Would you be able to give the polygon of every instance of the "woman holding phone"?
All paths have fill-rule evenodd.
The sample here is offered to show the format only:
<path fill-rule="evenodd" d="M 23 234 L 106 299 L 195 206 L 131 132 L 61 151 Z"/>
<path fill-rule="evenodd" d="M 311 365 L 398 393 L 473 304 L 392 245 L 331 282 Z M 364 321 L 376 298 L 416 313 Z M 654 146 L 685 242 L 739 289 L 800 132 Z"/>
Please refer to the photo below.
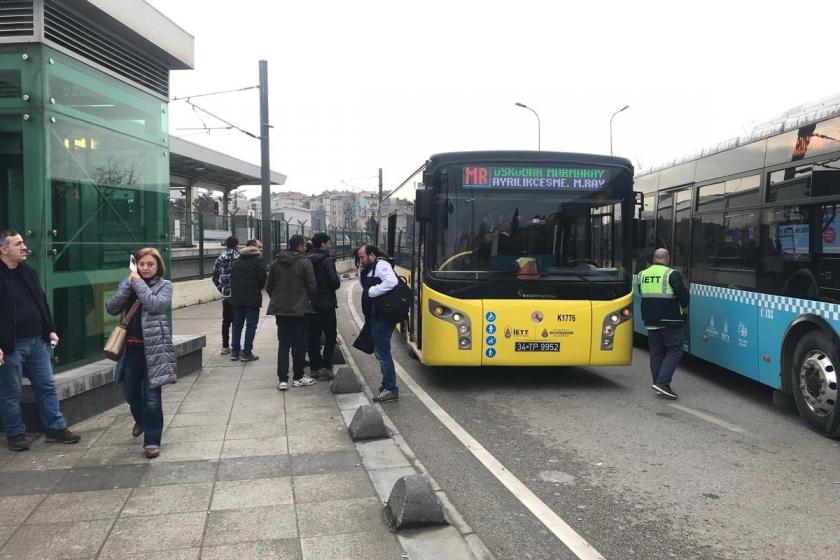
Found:
<path fill-rule="evenodd" d="M 134 438 L 144 434 L 144 455 L 150 459 L 158 457 L 160 453 L 163 419 L 161 389 L 163 385 L 177 382 L 175 353 L 168 325 L 167 314 L 171 306 L 172 284 L 163 278 L 165 270 L 163 260 L 159 252 L 153 248 L 143 248 L 136 253 L 130 274 L 119 285 L 117 291 L 106 304 L 106 310 L 112 315 L 125 315 L 135 302 L 139 302 L 139 308 L 128 324 L 125 348 L 122 356 L 116 367 L 116 381 L 123 383 L 125 397 L 135 421 L 131 434 Z"/>

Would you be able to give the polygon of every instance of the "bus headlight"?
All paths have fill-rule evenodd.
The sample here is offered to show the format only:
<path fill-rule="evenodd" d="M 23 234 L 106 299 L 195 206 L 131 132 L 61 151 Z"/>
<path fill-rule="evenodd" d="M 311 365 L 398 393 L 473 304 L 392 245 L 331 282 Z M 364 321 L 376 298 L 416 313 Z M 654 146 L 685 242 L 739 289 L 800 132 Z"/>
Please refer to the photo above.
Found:
<path fill-rule="evenodd" d="M 433 316 L 441 321 L 451 324 L 455 329 L 455 333 L 457 338 L 457 346 L 459 350 L 472 350 L 471 321 L 469 315 L 463 312 L 444 305 L 433 300 L 428 300 L 428 309 Z M 451 327 L 444 326 L 432 327 L 432 324 L 436 325 L 440 324 L 435 321 L 434 323 L 429 323 L 429 328 L 441 328 L 445 330 Z"/>
<path fill-rule="evenodd" d="M 632 318 L 632 307 L 625 307 L 614 311 L 605 315 L 602 324 L 602 332 L 601 351 L 609 351 L 613 349 L 615 332 L 618 326 Z"/>

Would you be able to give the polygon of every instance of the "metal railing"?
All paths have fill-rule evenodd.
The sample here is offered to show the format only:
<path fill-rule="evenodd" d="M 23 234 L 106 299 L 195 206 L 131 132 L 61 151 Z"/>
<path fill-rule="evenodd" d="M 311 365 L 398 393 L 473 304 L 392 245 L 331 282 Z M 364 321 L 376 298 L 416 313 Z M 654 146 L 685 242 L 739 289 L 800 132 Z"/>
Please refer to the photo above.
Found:
<path fill-rule="evenodd" d="M 291 221 L 271 220 L 266 228 L 263 220 L 249 216 L 221 216 L 205 212 L 185 212 L 179 209 L 172 209 L 170 221 L 172 246 L 171 259 L 171 279 L 175 281 L 208 278 L 212 276 L 215 260 L 224 249 L 225 240 L 232 235 L 237 237 L 242 247 L 250 239 L 264 240 L 270 235 L 275 254 L 286 247 L 289 237 L 299 234 L 309 238 L 315 233 L 308 224 Z M 337 259 L 352 258 L 354 250 L 363 242 L 371 242 L 374 238 L 374 232 L 350 228 L 328 227 L 323 231 L 331 237 L 332 247 L 331 251 Z"/>

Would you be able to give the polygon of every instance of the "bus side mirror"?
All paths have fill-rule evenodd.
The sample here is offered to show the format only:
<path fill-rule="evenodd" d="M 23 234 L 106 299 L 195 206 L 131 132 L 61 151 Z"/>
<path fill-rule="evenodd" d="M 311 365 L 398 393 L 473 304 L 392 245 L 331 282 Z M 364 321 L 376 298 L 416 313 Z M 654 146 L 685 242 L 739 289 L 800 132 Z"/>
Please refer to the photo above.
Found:
<path fill-rule="evenodd" d="M 423 188 L 416 189 L 415 210 L 415 219 L 419 222 L 428 222 L 432 220 L 434 216 L 435 200 L 435 194 L 433 189 Z"/>
<path fill-rule="evenodd" d="M 633 248 L 644 248 L 646 241 L 646 230 L 647 220 L 637 218 L 633 218 Z"/>

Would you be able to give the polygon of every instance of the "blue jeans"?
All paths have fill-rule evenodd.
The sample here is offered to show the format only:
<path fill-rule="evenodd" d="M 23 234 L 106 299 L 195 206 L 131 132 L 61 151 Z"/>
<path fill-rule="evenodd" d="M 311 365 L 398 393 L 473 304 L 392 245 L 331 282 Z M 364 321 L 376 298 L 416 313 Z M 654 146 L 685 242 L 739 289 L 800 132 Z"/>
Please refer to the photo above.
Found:
<path fill-rule="evenodd" d="M 30 381 L 37 400 L 37 406 L 42 423 L 49 430 L 63 430 L 66 426 L 65 419 L 60 411 L 47 343 L 40 337 L 17 339 L 15 353 L 4 355 L 4 363 L 0 368 L 0 411 L 7 436 L 14 436 L 24 434 L 26 428 L 23 422 L 20 401 L 22 386 L 22 375 L 26 375 Z"/>
<path fill-rule="evenodd" d="M 144 433 L 144 447 L 160 447 L 163 428 L 163 420 L 161 388 L 150 388 L 147 372 L 145 350 L 143 346 L 126 345 L 123 366 L 123 387 L 124 395 L 136 423 L 143 427 Z"/>
<path fill-rule="evenodd" d="M 653 383 L 661 387 L 668 387 L 671 382 L 674 372 L 682 356 L 684 348 L 684 342 L 683 325 L 668 328 L 648 330 L 648 340 L 650 356 L 650 367 Z"/>
<path fill-rule="evenodd" d="M 240 354 L 240 343 L 243 326 L 247 324 L 245 328 L 245 334 L 244 347 L 241 352 L 246 355 L 251 355 L 260 311 L 260 307 L 252 307 L 234 306 L 234 312 L 232 340 L 231 350 L 235 354 Z"/>
<path fill-rule="evenodd" d="M 379 362 L 382 375 L 382 386 L 393 393 L 398 394 L 399 390 L 396 384 L 396 373 L 394 363 L 391 354 L 390 342 L 391 336 L 395 328 L 395 323 L 383 317 L 378 317 L 374 316 L 372 320 L 372 327 L 371 331 L 374 342 L 374 355 Z"/>

